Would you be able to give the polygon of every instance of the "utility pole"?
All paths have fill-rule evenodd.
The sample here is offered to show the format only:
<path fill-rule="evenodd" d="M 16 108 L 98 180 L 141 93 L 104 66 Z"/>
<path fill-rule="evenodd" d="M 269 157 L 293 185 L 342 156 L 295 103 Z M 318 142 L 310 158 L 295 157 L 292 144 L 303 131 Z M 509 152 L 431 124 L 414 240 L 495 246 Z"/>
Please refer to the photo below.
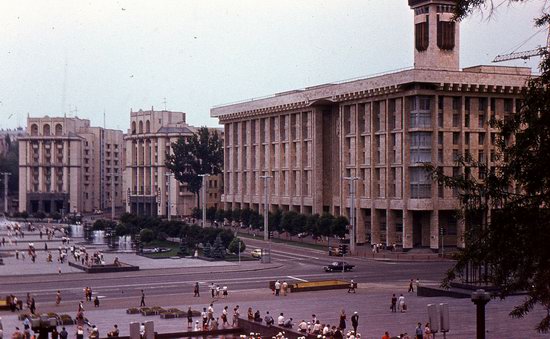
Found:
<path fill-rule="evenodd" d="M 349 180 L 350 184 L 350 221 L 351 225 L 350 236 L 350 253 L 355 255 L 356 245 L 356 219 L 355 214 L 356 210 L 355 201 L 355 181 L 360 179 L 359 177 L 352 176 L 348 177 L 344 177 L 343 180 Z"/>
<path fill-rule="evenodd" d="M 210 176 L 210 174 L 199 174 L 200 177 L 202 177 L 203 194 L 202 201 L 202 227 L 205 228 L 206 226 L 206 182 L 206 178 Z"/>
<path fill-rule="evenodd" d="M 115 195 L 114 176 L 115 172 L 114 171 L 114 167 L 111 167 L 111 220 L 114 220 L 115 218 Z"/>
<path fill-rule="evenodd" d="M 1 174 L 4 176 L 4 212 L 7 216 L 8 210 L 8 176 L 10 176 L 12 174 L 8 172 L 2 172 L 4 173 L 0 173 Z"/>

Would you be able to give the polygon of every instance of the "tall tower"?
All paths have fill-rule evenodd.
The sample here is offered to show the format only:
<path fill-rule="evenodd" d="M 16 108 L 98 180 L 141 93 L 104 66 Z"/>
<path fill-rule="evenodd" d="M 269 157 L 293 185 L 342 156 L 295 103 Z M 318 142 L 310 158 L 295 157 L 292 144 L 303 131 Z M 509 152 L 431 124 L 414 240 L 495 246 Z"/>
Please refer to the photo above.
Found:
<path fill-rule="evenodd" d="M 414 67 L 422 69 L 434 69 L 459 70 L 459 22 L 452 21 L 454 7 L 457 1 L 452 0 L 408 0 L 409 5 L 414 11 L 415 39 L 415 44 Z"/>

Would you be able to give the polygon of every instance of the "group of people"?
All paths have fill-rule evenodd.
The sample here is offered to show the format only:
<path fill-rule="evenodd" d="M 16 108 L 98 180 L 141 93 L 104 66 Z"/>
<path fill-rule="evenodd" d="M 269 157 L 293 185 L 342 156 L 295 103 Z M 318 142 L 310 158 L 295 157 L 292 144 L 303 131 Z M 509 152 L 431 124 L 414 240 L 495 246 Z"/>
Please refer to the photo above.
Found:
<path fill-rule="evenodd" d="M 287 282 L 286 281 L 280 282 L 278 279 L 274 284 L 273 289 L 272 291 L 275 296 L 280 296 L 281 294 L 284 296 L 286 296 L 289 291 L 289 286 Z"/>
<path fill-rule="evenodd" d="M 217 330 L 220 326 L 223 328 L 235 327 L 238 326 L 238 320 L 240 316 L 240 309 L 238 304 L 233 309 L 232 314 L 231 314 L 228 305 L 223 308 L 219 317 L 215 316 L 214 306 L 212 302 L 208 307 L 204 307 L 201 313 L 201 324 L 198 319 L 195 322 L 195 326 L 194 331 L 200 331 Z M 190 306 L 187 313 L 188 323 L 188 328 L 191 329 L 193 322 L 193 316 Z M 231 320 L 229 317 L 231 316 Z"/>
<path fill-rule="evenodd" d="M 224 285 L 224 286 L 220 287 L 220 285 L 212 283 L 211 283 L 209 287 L 210 287 L 211 295 L 212 298 L 227 298 L 228 296 L 228 287 Z M 195 296 L 200 296 L 198 285 L 197 281 L 194 288 L 195 292 Z"/>

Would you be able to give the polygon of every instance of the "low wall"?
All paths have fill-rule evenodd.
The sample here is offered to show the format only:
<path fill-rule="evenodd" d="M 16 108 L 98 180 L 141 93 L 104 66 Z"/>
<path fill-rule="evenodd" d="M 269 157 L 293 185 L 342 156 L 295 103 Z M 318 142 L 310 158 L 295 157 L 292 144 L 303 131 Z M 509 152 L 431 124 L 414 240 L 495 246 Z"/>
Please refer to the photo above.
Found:
<path fill-rule="evenodd" d="M 342 280 L 326 280 L 306 282 L 301 282 L 297 283 L 289 284 L 290 292 L 294 293 L 298 292 L 315 291 L 327 290 L 340 289 L 348 289 L 350 285 L 350 282 Z M 273 290 L 275 285 L 275 281 L 269 281 L 269 288 Z M 354 283 L 355 288 L 357 288 L 357 283 Z"/>
<path fill-rule="evenodd" d="M 75 263 L 69 261 L 69 266 L 74 267 L 83 271 L 87 273 L 103 273 L 118 272 L 139 271 L 139 266 L 135 266 L 123 263 L 119 265 L 108 264 L 104 265 L 94 265 L 90 266 L 82 265 Z"/>

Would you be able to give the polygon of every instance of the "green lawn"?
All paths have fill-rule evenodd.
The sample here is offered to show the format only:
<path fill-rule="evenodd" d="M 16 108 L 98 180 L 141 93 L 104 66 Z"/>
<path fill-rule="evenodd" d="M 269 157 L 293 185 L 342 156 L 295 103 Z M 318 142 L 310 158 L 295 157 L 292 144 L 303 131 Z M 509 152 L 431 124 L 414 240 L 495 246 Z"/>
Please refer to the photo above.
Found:
<path fill-rule="evenodd" d="M 277 238 L 273 237 L 275 238 L 271 238 L 271 241 L 275 243 L 283 243 L 299 247 L 315 249 L 319 250 L 328 251 L 328 249 L 326 245 L 318 244 L 313 244 L 305 242 L 302 242 L 296 239 L 296 240 L 285 239 L 281 238 Z M 261 236 L 257 236 L 255 237 L 250 234 L 246 233 L 240 233 L 240 232 L 236 235 L 239 237 L 254 239 L 259 239 L 259 240 L 263 239 L 263 233 Z M 338 243 L 336 239 L 335 238 L 334 243 L 334 245 Z"/>

